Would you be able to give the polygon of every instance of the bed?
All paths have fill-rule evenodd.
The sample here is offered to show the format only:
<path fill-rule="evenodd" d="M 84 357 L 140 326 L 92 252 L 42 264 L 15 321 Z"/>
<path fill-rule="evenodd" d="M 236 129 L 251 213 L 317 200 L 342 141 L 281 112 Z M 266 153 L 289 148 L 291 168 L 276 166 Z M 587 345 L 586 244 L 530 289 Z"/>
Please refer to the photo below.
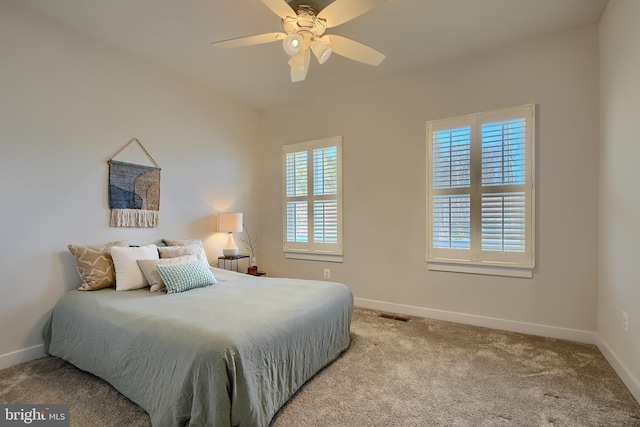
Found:
<path fill-rule="evenodd" d="M 45 345 L 49 354 L 59 357 L 105 380 L 148 412 L 153 426 L 268 426 L 275 414 L 305 382 L 340 355 L 349 345 L 349 331 L 353 307 L 353 295 L 345 285 L 330 282 L 258 277 L 212 268 L 219 284 L 176 294 L 149 292 L 148 288 L 124 292 L 109 288 L 91 292 L 73 291 L 66 293 L 55 306 L 44 333 Z"/>

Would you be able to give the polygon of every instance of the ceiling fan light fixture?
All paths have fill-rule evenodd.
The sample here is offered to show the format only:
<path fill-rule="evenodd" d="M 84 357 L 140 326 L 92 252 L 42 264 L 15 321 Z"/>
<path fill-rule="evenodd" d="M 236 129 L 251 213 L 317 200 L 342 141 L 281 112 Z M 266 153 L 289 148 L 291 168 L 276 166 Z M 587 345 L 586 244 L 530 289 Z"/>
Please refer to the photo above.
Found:
<path fill-rule="evenodd" d="M 297 35 L 291 35 L 286 37 L 283 42 L 283 46 L 285 51 L 288 55 L 293 57 L 299 53 L 302 46 L 302 38 Z"/>
<path fill-rule="evenodd" d="M 324 64 L 329 58 L 332 52 L 332 50 L 330 47 L 319 41 L 315 41 L 311 46 L 311 48 L 319 63 Z"/>

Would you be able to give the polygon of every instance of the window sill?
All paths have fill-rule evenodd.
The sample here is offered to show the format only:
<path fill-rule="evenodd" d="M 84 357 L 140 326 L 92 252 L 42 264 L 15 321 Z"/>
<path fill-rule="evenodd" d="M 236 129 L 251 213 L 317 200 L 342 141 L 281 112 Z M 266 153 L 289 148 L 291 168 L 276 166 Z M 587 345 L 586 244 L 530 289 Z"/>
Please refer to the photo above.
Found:
<path fill-rule="evenodd" d="M 330 262 L 343 263 L 343 256 L 334 254 L 305 253 L 297 252 L 284 252 L 285 258 L 290 259 L 296 259 L 318 261 Z"/>
<path fill-rule="evenodd" d="M 522 267 L 495 265 L 482 265 L 468 264 L 450 263 L 427 261 L 428 270 L 474 274 L 501 276 L 525 278 L 533 278 L 533 267 Z"/>

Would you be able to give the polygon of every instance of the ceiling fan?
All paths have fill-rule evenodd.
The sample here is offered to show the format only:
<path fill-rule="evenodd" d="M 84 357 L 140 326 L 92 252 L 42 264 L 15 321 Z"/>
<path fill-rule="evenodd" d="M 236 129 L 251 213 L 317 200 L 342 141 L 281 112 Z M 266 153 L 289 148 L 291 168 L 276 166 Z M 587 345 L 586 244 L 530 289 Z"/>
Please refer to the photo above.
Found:
<path fill-rule="evenodd" d="M 291 71 L 291 82 L 303 81 L 306 77 L 309 67 L 311 53 L 312 51 L 321 65 L 326 61 L 332 52 L 350 59 L 375 66 L 379 65 L 384 60 L 385 55 L 372 48 L 351 39 L 342 36 L 325 34 L 326 30 L 344 23 L 365 13 L 385 0 L 336 0 L 320 10 L 316 7 L 303 3 L 312 3 L 314 0 L 293 1 L 289 3 L 285 0 L 261 0 L 267 7 L 282 19 L 283 32 L 275 32 L 231 39 L 212 43 L 215 47 L 224 48 L 247 46 L 279 41 L 283 41 L 284 50 L 290 56 L 289 63 Z M 297 11 L 293 9 L 290 3 L 298 4 Z"/>

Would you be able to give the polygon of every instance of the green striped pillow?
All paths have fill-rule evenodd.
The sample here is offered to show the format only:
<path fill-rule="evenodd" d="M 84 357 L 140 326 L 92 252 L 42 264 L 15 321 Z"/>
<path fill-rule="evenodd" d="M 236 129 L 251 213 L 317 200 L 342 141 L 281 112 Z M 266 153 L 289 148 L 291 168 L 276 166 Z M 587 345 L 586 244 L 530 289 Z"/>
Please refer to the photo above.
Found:
<path fill-rule="evenodd" d="M 213 285 L 218 283 L 206 262 L 199 260 L 177 264 L 158 265 L 157 270 L 165 284 L 168 293 L 174 293 L 183 292 L 192 289 Z"/>

